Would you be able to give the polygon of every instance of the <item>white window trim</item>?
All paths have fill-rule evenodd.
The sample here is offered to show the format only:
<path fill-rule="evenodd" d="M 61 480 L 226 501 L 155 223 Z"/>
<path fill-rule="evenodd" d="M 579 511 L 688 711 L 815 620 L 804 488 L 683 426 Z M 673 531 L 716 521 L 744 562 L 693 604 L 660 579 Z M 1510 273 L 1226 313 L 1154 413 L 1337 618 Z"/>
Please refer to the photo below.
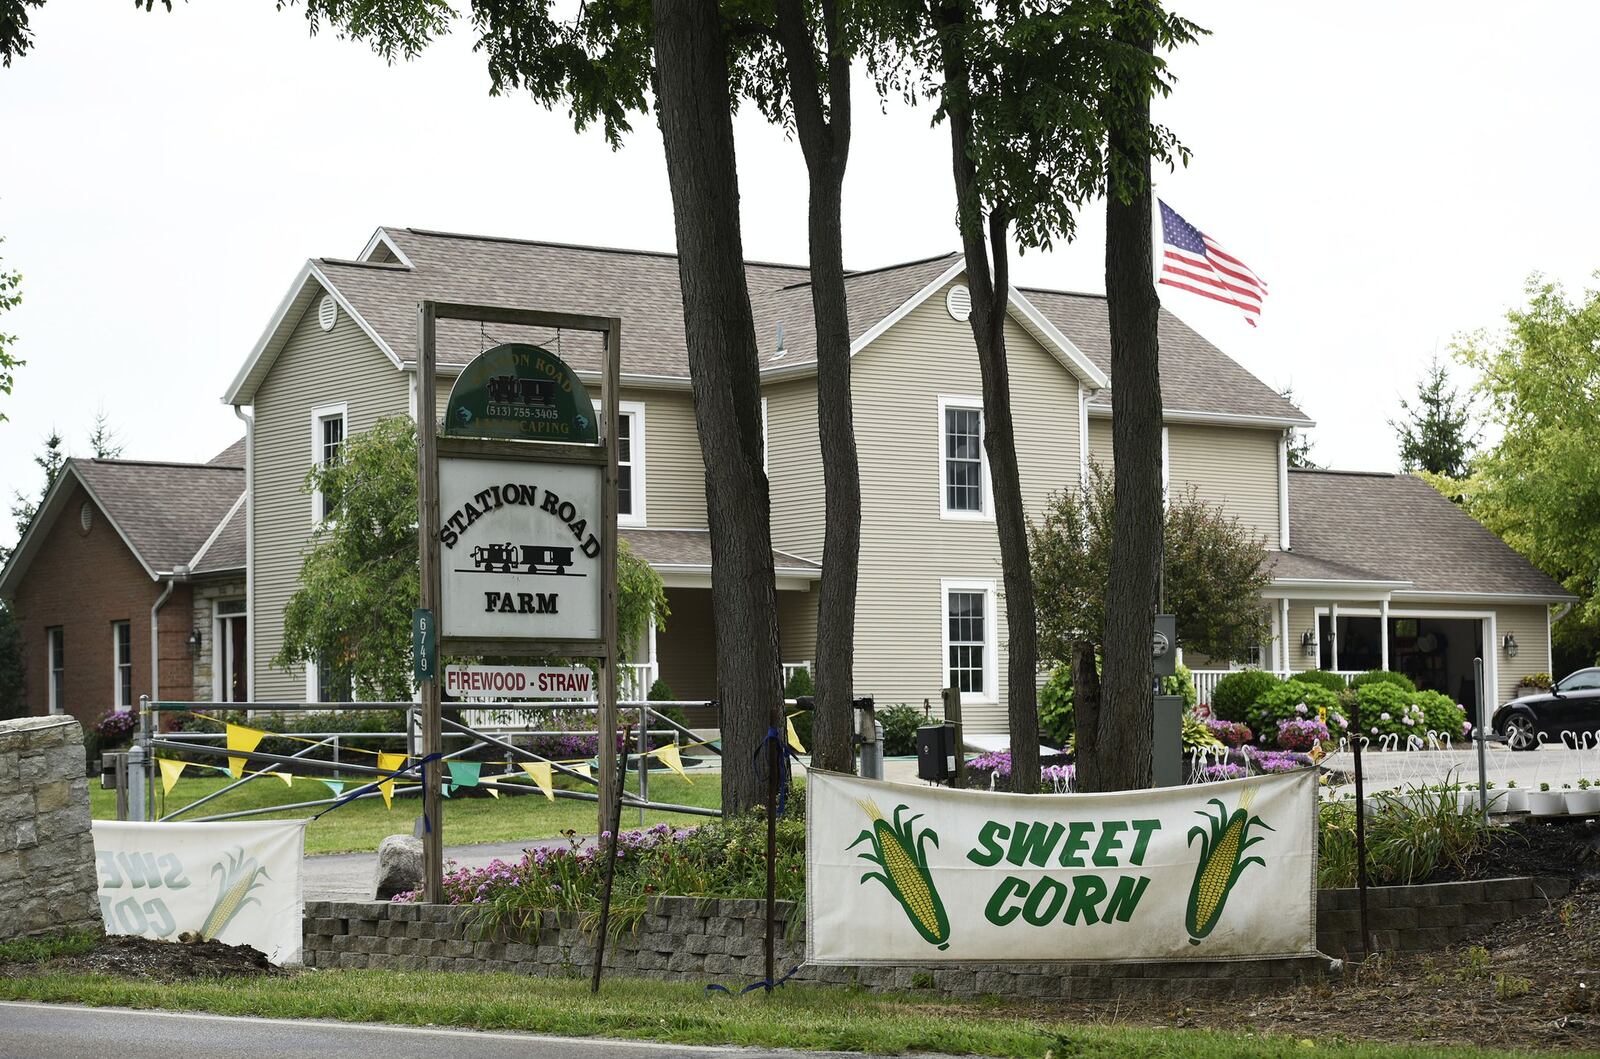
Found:
<path fill-rule="evenodd" d="M 962 704 L 994 705 L 998 703 L 998 641 L 997 616 L 997 581 L 981 579 L 940 579 L 940 594 L 941 686 L 950 686 L 949 595 L 953 592 L 980 592 L 984 594 L 984 686 L 987 690 L 983 693 L 961 692 Z"/>
<path fill-rule="evenodd" d="M 647 526 L 647 495 L 646 406 L 643 401 L 618 401 L 618 414 L 632 416 L 634 420 L 630 426 L 630 466 L 632 470 L 631 490 L 633 511 L 628 514 L 618 513 L 618 526 L 641 528 Z"/>
<path fill-rule="evenodd" d="M 765 395 L 761 397 L 761 414 L 762 464 L 763 474 L 769 474 L 768 454 L 769 450 L 768 419 L 768 399 Z"/>
<path fill-rule="evenodd" d="M 133 705 L 131 621 L 120 620 L 111 622 L 113 665 L 113 686 L 111 700 L 114 710 L 121 710 L 124 705 L 121 701 L 121 671 L 124 664 L 129 667 L 129 709 Z M 118 631 L 121 626 L 127 626 L 129 633 L 129 657 L 125 660 L 120 657 L 120 646 Z"/>
<path fill-rule="evenodd" d="M 995 518 L 991 477 L 986 448 L 981 441 L 985 427 L 982 398 L 948 395 L 939 395 L 938 400 L 938 413 L 936 434 L 939 510 L 941 520 L 993 522 Z M 979 416 L 979 428 L 981 479 L 981 509 L 977 511 L 952 510 L 948 505 L 948 496 L 944 471 L 946 460 L 946 410 L 950 408 L 976 410 Z"/>
<path fill-rule="evenodd" d="M 236 618 L 245 621 L 246 635 L 246 657 L 244 661 L 246 677 L 246 693 L 248 699 L 251 670 L 249 655 L 250 646 L 249 631 L 250 627 L 248 598 L 244 598 L 245 608 L 240 611 L 223 614 L 218 611 L 219 603 L 240 601 L 238 597 L 220 597 L 212 600 L 212 657 L 211 661 L 212 675 L 212 702 L 226 701 L 223 695 L 226 673 L 223 631 L 225 620 Z"/>
<path fill-rule="evenodd" d="M 311 441 L 311 467 L 321 466 L 322 460 L 322 445 L 321 426 L 324 420 L 337 417 L 343 419 L 343 438 L 341 446 L 349 441 L 350 435 L 349 403 L 341 402 L 317 407 L 311 411 L 310 431 Z M 311 522 L 313 527 L 321 526 L 323 520 L 321 515 L 322 495 L 319 490 L 313 490 L 311 497 Z"/>
<path fill-rule="evenodd" d="M 64 626 L 46 628 L 46 643 L 47 707 L 50 714 L 57 715 L 65 712 L 62 702 L 65 673 L 64 640 Z M 55 663 L 57 653 L 56 646 L 59 641 L 61 646 L 62 665 L 59 678 Z"/>

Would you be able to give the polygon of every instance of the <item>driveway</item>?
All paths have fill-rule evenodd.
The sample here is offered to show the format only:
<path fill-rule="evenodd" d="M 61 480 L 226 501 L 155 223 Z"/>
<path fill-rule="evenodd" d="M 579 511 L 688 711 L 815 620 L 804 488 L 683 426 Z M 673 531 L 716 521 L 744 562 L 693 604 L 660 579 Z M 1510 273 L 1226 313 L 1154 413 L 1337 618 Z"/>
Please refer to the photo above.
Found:
<path fill-rule="evenodd" d="M 350 853 L 309 855 L 304 860 L 302 875 L 305 900 L 364 901 L 372 898 L 377 859 L 376 852 L 354 852 Z M 454 860 L 459 867 L 482 867 L 494 860 L 515 861 L 521 859 L 525 850 L 538 847 L 553 848 L 567 845 L 567 839 L 559 838 L 446 847 L 446 861 Z"/>

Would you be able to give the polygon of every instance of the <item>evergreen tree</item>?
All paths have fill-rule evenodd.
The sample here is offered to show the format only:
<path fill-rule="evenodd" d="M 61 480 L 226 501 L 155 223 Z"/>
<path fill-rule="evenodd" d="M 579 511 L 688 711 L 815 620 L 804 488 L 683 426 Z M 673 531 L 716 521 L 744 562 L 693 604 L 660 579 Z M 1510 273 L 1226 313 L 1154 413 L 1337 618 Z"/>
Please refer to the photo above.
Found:
<path fill-rule="evenodd" d="M 1310 458 L 1313 445 L 1306 433 L 1298 430 L 1290 430 L 1288 434 L 1287 463 L 1290 468 L 1315 469 L 1320 466 Z M 1278 393 L 1285 399 L 1293 404 L 1294 394 L 1292 385 L 1286 385 Z"/>
<path fill-rule="evenodd" d="M 108 417 L 103 409 L 96 413 L 89 441 L 95 459 L 117 459 L 122 453 L 123 447 L 120 443 L 117 433 L 110 425 Z"/>
<path fill-rule="evenodd" d="M 46 438 L 44 450 L 33 457 L 34 463 L 43 471 L 45 479 L 37 499 L 33 499 L 19 490 L 14 491 L 14 499 L 11 509 L 19 539 L 27 530 L 38 508 L 54 483 L 68 457 L 63 447 L 63 440 L 58 431 L 53 429 Z"/>
<path fill-rule="evenodd" d="M 1435 354 L 1418 385 L 1415 402 L 1401 400 L 1401 418 L 1389 421 L 1399 438 L 1399 452 L 1402 469 L 1408 472 L 1423 471 L 1456 479 L 1470 476 L 1472 458 L 1477 446 L 1478 432 L 1471 427 L 1472 399 L 1450 385 L 1447 369 Z"/>

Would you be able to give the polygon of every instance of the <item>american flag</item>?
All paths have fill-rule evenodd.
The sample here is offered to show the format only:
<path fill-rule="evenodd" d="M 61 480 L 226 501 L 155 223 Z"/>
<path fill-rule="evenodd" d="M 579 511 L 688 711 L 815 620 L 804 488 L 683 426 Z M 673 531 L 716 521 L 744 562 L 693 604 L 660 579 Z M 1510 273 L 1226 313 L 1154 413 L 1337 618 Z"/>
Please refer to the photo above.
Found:
<path fill-rule="evenodd" d="M 1240 260 L 1227 252 L 1213 239 L 1185 220 L 1165 203 L 1158 200 L 1162 225 L 1164 254 L 1158 282 L 1235 306 L 1241 310 L 1249 326 L 1256 326 L 1268 285 Z"/>

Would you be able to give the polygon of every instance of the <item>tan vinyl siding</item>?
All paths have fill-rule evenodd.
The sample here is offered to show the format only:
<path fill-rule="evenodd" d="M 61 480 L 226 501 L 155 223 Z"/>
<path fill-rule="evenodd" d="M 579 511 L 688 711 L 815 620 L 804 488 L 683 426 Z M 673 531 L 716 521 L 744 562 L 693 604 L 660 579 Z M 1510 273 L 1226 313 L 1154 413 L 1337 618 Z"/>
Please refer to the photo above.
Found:
<path fill-rule="evenodd" d="M 384 417 L 408 414 L 408 380 L 342 310 L 332 331 L 321 331 L 313 301 L 259 389 L 254 403 L 254 505 L 255 563 L 250 620 L 254 630 L 253 655 L 256 700 L 302 700 L 306 692 L 305 675 L 299 665 L 288 671 L 270 665 L 282 645 L 282 617 L 286 604 L 297 588 L 302 554 L 312 532 L 312 499 L 300 490 L 312 463 L 313 410 L 324 405 L 347 403 L 346 438 L 366 430 Z"/>
<path fill-rule="evenodd" d="M 1220 506 L 1226 513 L 1239 519 L 1251 534 L 1264 537 L 1268 548 L 1279 547 L 1279 514 L 1278 431 L 1172 423 L 1168 428 L 1169 491 L 1176 498 L 1192 487 L 1201 500 Z"/>
<path fill-rule="evenodd" d="M 777 593 L 781 663 L 786 664 L 809 663 L 814 677 L 818 612 L 818 595 L 814 588 L 805 592 L 780 589 Z"/>
<path fill-rule="evenodd" d="M 773 544 L 777 548 L 821 563 L 823 553 L 825 508 L 823 473 L 821 463 L 815 377 L 771 386 L 765 393 L 767 403 L 768 473 L 771 503 Z"/>
<path fill-rule="evenodd" d="M 1467 601 L 1449 604 L 1426 604 L 1395 601 L 1390 608 L 1391 617 L 1436 614 L 1443 616 L 1494 614 L 1494 642 L 1484 639 L 1485 664 L 1492 653 L 1497 669 L 1495 706 L 1513 697 L 1516 684 L 1523 676 L 1550 672 L 1551 662 L 1549 644 L 1548 607 L 1544 605 L 1509 605 Z M 1306 631 L 1316 632 L 1315 611 L 1328 609 L 1326 603 L 1292 600 L 1290 610 L 1291 668 L 1298 672 L 1317 667 L 1317 660 L 1304 655 L 1299 642 Z M 1519 650 L 1516 658 L 1508 658 L 1499 642 L 1509 633 L 1515 636 Z M 1376 604 L 1360 603 L 1341 607 L 1341 614 L 1358 610 L 1376 612 Z"/>
<path fill-rule="evenodd" d="M 856 357 L 853 366 L 854 413 L 862 472 L 863 516 L 854 684 L 857 694 L 875 696 L 879 704 L 937 702 L 946 679 L 942 631 L 941 579 L 989 580 L 996 584 L 996 703 L 966 705 L 963 717 L 972 732 L 1000 731 L 1005 728 L 1006 637 L 1001 568 L 994 522 L 940 518 L 942 427 L 939 412 L 939 396 L 981 398 L 981 381 L 970 327 L 949 317 L 938 292 Z M 1017 325 L 1007 325 L 1017 443 L 1025 503 L 1037 515 L 1049 491 L 1076 484 L 1079 472 L 1078 385 L 1075 378 Z"/>
<path fill-rule="evenodd" d="M 1101 418 L 1091 416 L 1089 420 L 1089 445 L 1090 459 L 1109 475 L 1114 470 L 1112 428 L 1110 418 Z"/>

